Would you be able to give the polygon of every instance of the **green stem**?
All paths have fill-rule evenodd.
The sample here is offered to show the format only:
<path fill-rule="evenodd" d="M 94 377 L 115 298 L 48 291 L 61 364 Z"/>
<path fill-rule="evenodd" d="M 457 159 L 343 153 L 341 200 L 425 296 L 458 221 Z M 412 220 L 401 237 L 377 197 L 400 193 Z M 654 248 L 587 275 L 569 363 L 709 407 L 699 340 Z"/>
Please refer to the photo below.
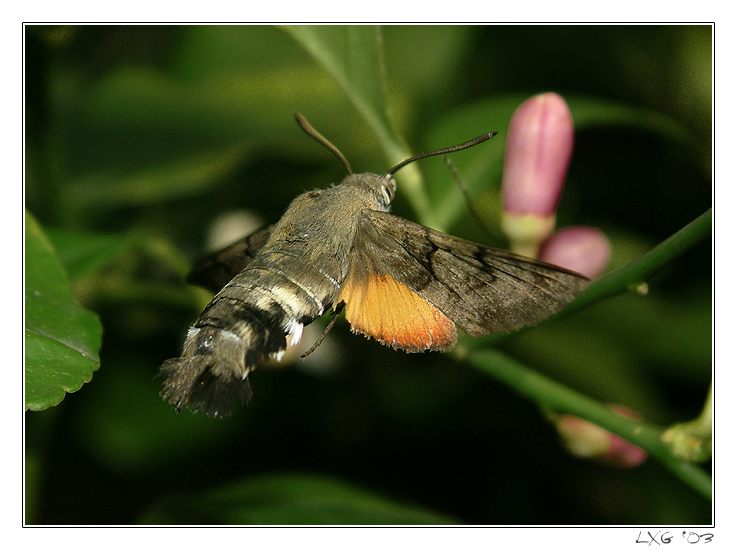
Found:
<path fill-rule="evenodd" d="M 675 258 L 682 254 L 711 234 L 712 220 L 712 210 L 710 209 L 639 258 L 595 281 L 562 312 L 569 313 L 590 304 L 628 289 L 634 290 Z"/>
<path fill-rule="evenodd" d="M 642 448 L 659 461 L 675 475 L 705 497 L 711 499 L 711 477 L 697 466 L 675 456 L 668 445 L 662 441 L 662 430 L 654 426 L 637 422 L 614 414 L 608 407 L 559 383 L 549 379 L 498 351 L 480 350 L 471 352 L 464 360 L 468 363 L 508 385 L 517 392 L 541 405 L 562 413 L 571 414 L 596 424 Z"/>

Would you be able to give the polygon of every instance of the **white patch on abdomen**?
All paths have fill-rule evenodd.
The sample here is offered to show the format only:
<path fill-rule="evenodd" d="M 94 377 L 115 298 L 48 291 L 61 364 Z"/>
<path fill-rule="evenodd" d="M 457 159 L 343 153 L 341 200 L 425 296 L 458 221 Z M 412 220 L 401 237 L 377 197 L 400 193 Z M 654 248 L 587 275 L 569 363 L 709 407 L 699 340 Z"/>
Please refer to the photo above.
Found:
<path fill-rule="evenodd" d="M 291 320 L 286 328 L 289 339 L 288 344 L 293 346 L 298 344 L 301 340 L 303 332 L 303 325 L 295 320 Z"/>
<path fill-rule="evenodd" d="M 296 313 L 304 309 L 304 303 L 300 296 L 296 294 L 293 289 L 291 289 L 279 286 L 275 286 L 270 289 L 271 294 L 276 302 L 280 304 L 283 308 L 288 308 L 291 312 Z"/>

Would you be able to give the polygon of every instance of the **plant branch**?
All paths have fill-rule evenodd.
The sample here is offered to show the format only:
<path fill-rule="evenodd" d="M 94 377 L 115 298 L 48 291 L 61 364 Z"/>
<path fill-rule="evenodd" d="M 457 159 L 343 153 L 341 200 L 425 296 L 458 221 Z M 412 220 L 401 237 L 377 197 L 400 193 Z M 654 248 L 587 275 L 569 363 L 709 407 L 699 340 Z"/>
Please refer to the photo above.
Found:
<path fill-rule="evenodd" d="M 668 445 L 662 441 L 663 431 L 655 426 L 641 423 L 616 415 L 606 406 L 534 371 L 528 367 L 497 351 L 479 350 L 470 353 L 464 360 L 485 373 L 503 382 L 522 395 L 545 407 L 550 408 L 558 412 L 571 414 L 593 423 L 625 439 L 642 448 L 659 461 L 676 476 L 706 498 L 711 498 L 711 477 L 699 467 L 675 456 Z"/>
<path fill-rule="evenodd" d="M 562 314 L 570 313 L 590 304 L 629 289 L 635 289 L 669 263 L 711 234 L 712 218 L 712 210 L 710 209 L 639 258 L 595 281 L 567 307 L 563 310 Z"/>

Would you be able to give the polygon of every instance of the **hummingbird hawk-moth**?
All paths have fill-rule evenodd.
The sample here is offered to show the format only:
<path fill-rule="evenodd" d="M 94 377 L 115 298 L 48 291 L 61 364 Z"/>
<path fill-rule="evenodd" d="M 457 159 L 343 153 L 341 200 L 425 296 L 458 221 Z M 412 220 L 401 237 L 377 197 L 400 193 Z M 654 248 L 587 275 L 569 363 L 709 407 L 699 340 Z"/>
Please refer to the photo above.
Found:
<path fill-rule="evenodd" d="M 302 128 L 339 158 L 349 172 L 339 185 L 307 192 L 294 199 L 280 220 L 201 260 L 187 279 L 216 293 L 187 334 L 181 356 L 163 362 L 163 398 L 172 405 L 217 416 L 229 415 L 237 404 L 250 398 L 249 372 L 272 359 L 280 360 L 288 346 L 299 342 L 304 327 L 330 310 L 336 315 L 342 308 L 352 330 L 393 348 L 409 352 L 450 349 L 457 340 L 456 324 L 472 336 L 511 331 L 541 322 L 571 301 L 588 281 L 583 276 L 558 267 L 441 233 L 389 213 L 396 189 L 394 173 L 414 160 L 468 148 L 494 136 L 491 132 L 457 145 L 414 155 L 382 174 L 353 173 L 343 154 L 298 114 L 296 119 Z"/>

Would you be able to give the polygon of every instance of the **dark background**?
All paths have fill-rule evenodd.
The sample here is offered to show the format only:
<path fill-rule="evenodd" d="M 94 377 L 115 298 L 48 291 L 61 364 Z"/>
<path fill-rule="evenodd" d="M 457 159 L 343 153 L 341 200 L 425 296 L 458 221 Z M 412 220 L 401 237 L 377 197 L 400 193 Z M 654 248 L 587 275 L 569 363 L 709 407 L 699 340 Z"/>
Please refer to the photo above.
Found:
<path fill-rule="evenodd" d="M 342 179 L 340 164 L 296 129 L 291 113 L 299 111 L 342 149 L 357 171 L 380 171 L 390 166 L 375 137 L 341 89 L 285 31 L 273 27 L 149 26 L 26 27 L 26 204 L 56 242 L 77 237 L 109 239 L 110 258 L 73 279 L 79 300 L 100 315 L 104 329 L 101 366 L 91 382 L 50 410 L 26 414 L 26 520 L 30 523 L 134 523 L 165 496 L 197 494 L 255 475 L 288 472 L 323 474 L 473 524 L 690 524 L 711 522 L 711 505 L 651 459 L 636 470 L 613 469 L 569 456 L 539 408 L 496 380 L 440 354 L 403 355 L 352 334 L 341 321 L 314 356 L 283 369 L 263 369 L 252 377 L 255 399 L 231 418 L 217 421 L 171 410 L 158 399 L 157 369 L 164 359 L 178 355 L 184 334 L 208 297 L 181 281 L 187 264 L 208 248 L 208 237 L 218 216 L 243 209 L 263 223 L 276 220 L 294 195 Z M 494 147 L 502 148 L 510 107 L 495 107 L 506 97 L 511 108 L 532 94 L 553 90 L 568 98 L 590 98 L 597 109 L 613 102 L 643 110 L 642 124 L 615 115 L 577 130 L 574 155 L 559 215 L 560 225 L 587 224 L 601 227 L 613 241 L 613 268 L 635 258 L 711 207 L 711 26 L 554 26 L 420 27 L 394 26 L 383 28 L 389 103 L 397 125 L 412 151 L 452 144 L 450 128 L 468 127 L 461 140 L 491 128 L 502 131 Z M 502 347 L 527 365 L 601 401 L 625 404 L 660 426 L 696 417 L 711 379 L 711 242 L 704 242 L 651 280 L 649 296 L 621 295 L 506 341 Z M 499 165 L 476 195 L 477 207 L 497 233 Z M 438 190 L 454 192 L 452 179 L 440 160 L 430 159 L 419 167 Z M 487 243 L 492 239 L 463 212 L 450 227 L 450 232 Z M 394 211 L 417 220 L 400 192 Z M 173 511 L 166 521 L 184 521 Z"/>

